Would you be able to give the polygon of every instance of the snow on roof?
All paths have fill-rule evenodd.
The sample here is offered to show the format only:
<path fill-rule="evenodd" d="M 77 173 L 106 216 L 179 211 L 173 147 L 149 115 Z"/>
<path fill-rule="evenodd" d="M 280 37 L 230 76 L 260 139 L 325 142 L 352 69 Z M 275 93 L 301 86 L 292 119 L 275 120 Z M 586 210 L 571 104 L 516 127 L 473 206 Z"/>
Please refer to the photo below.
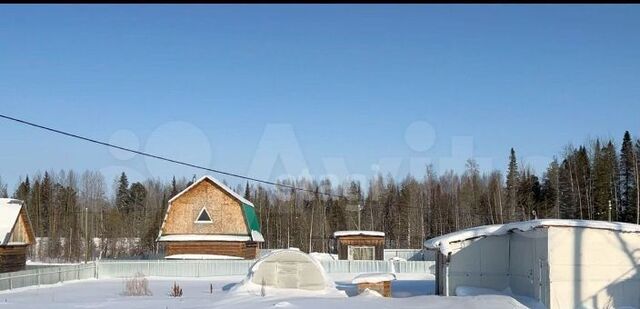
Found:
<path fill-rule="evenodd" d="M 12 232 L 17 221 L 22 207 L 22 201 L 13 199 L 2 198 L 0 201 L 0 245 L 8 245 L 11 237 Z"/>
<path fill-rule="evenodd" d="M 454 232 L 430 239 L 424 242 L 425 247 L 433 250 L 438 249 L 445 255 L 452 251 L 449 244 L 481 237 L 503 235 L 515 230 L 528 231 L 536 228 L 549 227 L 577 227 L 610 230 L 624 232 L 640 233 L 640 225 L 627 223 L 584 220 L 550 219 L 539 219 L 529 221 L 515 222 L 504 224 L 489 225 L 474 227 Z"/>
<path fill-rule="evenodd" d="M 384 232 L 374 231 L 370 231 L 352 230 L 348 230 L 346 231 L 337 231 L 333 233 L 334 238 L 335 237 L 350 236 L 356 236 L 360 235 L 367 236 L 373 236 L 384 237 L 385 233 Z"/>
<path fill-rule="evenodd" d="M 231 189 L 222 182 L 208 175 L 203 176 L 185 189 L 169 200 L 169 203 L 173 202 L 177 198 L 194 187 L 198 184 L 206 179 L 211 181 L 244 204 L 246 204 L 250 206 L 255 207 L 252 203 Z"/>
<path fill-rule="evenodd" d="M 251 230 L 251 237 L 253 241 L 258 242 L 263 242 L 265 241 L 263 236 L 260 232 L 253 230 Z"/>
<path fill-rule="evenodd" d="M 378 283 L 380 282 L 396 280 L 396 275 L 392 273 L 365 273 L 367 274 L 362 274 L 357 276 L 352 280 L 352 284 L 369 283 Z"/>
<path fill-rule="evenodd" d="M 158 241 L 233 241 L 242 242 L 249 241 L 252 239 L 248 236 L 238 235 L 215 235 L 205 234 L 207 235 L 199 234 L 179 234 L 175 235 L 166 235 L 159 237 Z"/>
<path fill-rule="evenodd" d="M 220 255 L 204 254 L 176 254 L 174 255 L 166 256 L 165 259 L 176 260 L 242 260 L 243 258 L 235 256 Z"/>
<path fill-rule="evenodd" d="M 334 261 L 339 259 L 337 254 L 323 253 L 316 252 L 312 252 L 308 254 L 313 258 L 319 261 Z"/>

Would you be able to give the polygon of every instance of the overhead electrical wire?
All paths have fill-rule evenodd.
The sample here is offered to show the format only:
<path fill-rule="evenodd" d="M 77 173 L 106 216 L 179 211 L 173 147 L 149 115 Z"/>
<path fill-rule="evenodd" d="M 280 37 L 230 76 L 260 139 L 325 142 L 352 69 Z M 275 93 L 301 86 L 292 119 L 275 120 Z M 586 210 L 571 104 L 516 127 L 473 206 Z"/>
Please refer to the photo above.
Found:
<path fill-rule="evenodd" d="M 26 125 L 62 135 L 109 147 L 164 161 L 180 165 L 190 167 L 224 175 L 238 178 L 246 180 L 290 189 L 310 193 L 316 193 L 316 191 L 285 184 L 246 176 L 234 173 L 206 167 L 158 155 L 132 149 L 116 145 L 91 138 L 49 127 L 13 117 L 2 114 L 0 114 L 0 118 L 2 118 Z M 341 195 L 317 191 L 318 194 L 335 197 L 345 197 Z"/>

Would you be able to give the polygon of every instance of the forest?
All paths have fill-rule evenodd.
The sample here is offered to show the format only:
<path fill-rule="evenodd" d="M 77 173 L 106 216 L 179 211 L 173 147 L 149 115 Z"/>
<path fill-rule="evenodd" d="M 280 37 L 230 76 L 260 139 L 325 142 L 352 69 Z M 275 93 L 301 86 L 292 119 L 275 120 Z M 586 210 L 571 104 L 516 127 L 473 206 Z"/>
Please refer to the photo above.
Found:
<path fill-rule="evenodd" d="M 424 175 L 395 179 L 390 176 L 376 175 L 365 185 L 354 181 L 336 184 L 326 180 L 299 179 L 281 182 L 307 191 L 247 182 L 234 188 L 256 205 L 265 239 L 264 248 L 297 247 L 304 251 L 327 252 L 331 234 L 336 230 L 355 229 L 385 231 L 387 248 L 421 248 L 425 239 L 472 226 L 542 218 L 605 220 L 640 223 L 639 163 L 640 139 L 634 140 L 629 132 L 625 132 L 620 145 L 613 140 L 593 139 L 582 145 L 567 145 L 540 176 L 529 167 L 521 165 L 513 148 L 508 154 L 509 162 L 504 173 L 498 170 L 480 174 L 478 163 L 470 158 L 463 173 L 447 171 L 438 175 L 432 165 L 425 166 Z M 112 182 L 96 171 L 63 171 L 38 172 L 23 176 L 12 191 L 0 180 L 0 197 L 11 197 L 24 200 L 37 237 L 46 240 L 47 246 L 38 246 L 37 256 L 41 259 L 60 261 L 78 261 L 97 257 L 87 252 L 99 252 L 100 258 L 144 258 L 158 253 L 156 239 L 169 199 L 196 179 L 181 178 L 165 181 L 154 179 L 130 183 L 125 172 Z M 124 248 L 115 244 L 124 240 L 128 242 Z"/>

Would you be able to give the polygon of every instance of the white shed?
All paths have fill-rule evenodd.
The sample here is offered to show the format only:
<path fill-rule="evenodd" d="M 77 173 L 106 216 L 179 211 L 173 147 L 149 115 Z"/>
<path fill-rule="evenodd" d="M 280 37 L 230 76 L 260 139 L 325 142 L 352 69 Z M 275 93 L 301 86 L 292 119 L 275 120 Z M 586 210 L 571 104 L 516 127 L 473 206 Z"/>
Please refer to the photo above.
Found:
<path fill-rule="evenodd" d="M 473 287 L 502 291 L 507 290 L 516 295 L 530 297 L 537 300 L 548 308 L 596 308 L 629 306 L 640 309 L 640 225 L 624 223 L 581 220 L 567 220 L 545 219 L 477 227 L 459 231 L 425 241 L 425 248 L 436 251 L 436 293 L 442 295 L 455 295 L 457 290 Z"/>

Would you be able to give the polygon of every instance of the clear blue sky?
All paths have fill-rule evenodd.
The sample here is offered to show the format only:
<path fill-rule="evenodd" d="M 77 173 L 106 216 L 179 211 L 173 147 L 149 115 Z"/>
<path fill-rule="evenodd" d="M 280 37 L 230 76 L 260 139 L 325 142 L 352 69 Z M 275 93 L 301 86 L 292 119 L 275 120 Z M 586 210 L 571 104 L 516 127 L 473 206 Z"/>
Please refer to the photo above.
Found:
<path fill-rule="evenodd" d="M 429 157 L 434 163 L 466 155 L 452 155 L 454 140 L 471 139 L 473 143 L 457 147 L 493 162 L 480 168 L 505 170 L 509 147 L 514 147 L 521 159 L 532 164 L 538 171 L 569 142 L 582 143 L 589 137 L 613 137 L 619 141 L 625 129 L 639 134 L 640 97 L 640 6 L 517 6 L 483 5 L 332 6 L 328 5 L 152 6 L 30 6 L 0 6 L 0 112 L 84 135 L 243 174 L 252 174 L 251 163 L 278 144 L 279 137 L 293 131 L 297 146 L 285 141 L 284 149 L 299 149 L 312 176 L 337 171 L 342 162 L 350 174 L 373 175 L 373 165 L 391 166 L 395 176 L 422 173 L 421 160 Z M 172 174 L 189 177 L 201 172 L 114 153 L 103 147 L 45 133 L 0 119 L 0 174 L 12 191 L 19 176 L 49 169 L 102 170 L 111 177 L 119 170 L 131 171 L 133 178 L 150 176 L 169 179 Z M 270 177 L 276 177 L 286 163 L 278 163 Z"/>

